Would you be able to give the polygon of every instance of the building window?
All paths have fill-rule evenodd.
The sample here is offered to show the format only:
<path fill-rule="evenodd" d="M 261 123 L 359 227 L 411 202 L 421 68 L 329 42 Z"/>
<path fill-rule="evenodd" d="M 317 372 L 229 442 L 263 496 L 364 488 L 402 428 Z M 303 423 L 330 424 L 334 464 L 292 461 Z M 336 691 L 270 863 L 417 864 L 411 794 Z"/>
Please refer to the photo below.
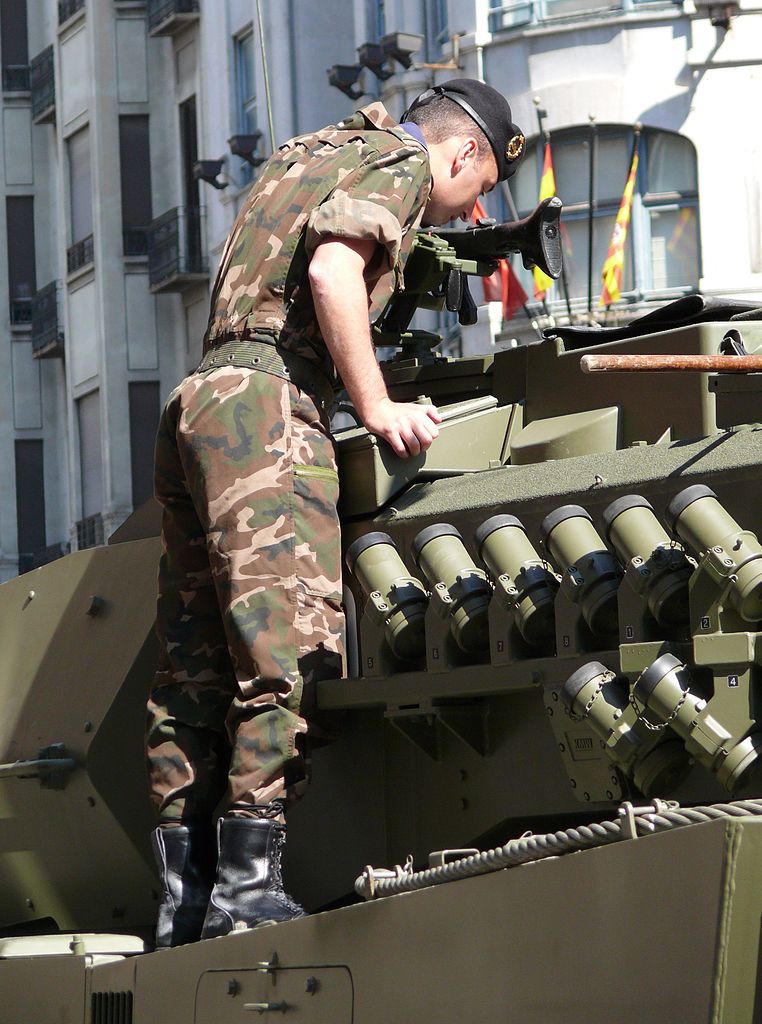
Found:
<path fill-rule="evenodd" d="M 256 88 L 255 83 L 255 52 L 253 31 L 251 28 L 243 34 L 234 38 L 234 61 L 236 108 L 236 132 L 245 135 L 251 135 L 257 131 Z M 240 176 L 244 183 L 251 182 L 254 168 L 246 161 L 241 161 L 241 172 Z"/>
<path fill-rule="evenodd" d="M 153 495 L 153 487 L 154 449 L 160 414 L 159 382 L 142 382 L 130 382 L 128 386 L 130 435 L 132 498 L 133 507 L 138 507 Z"/>
<path fill-rule="evenodd" d="M 32 298 L 36 290 L 34 219 L 34 201 L 32 196 L 7 196 L 6 201 L 8 275 L 10 306 L 10 318 L 12 324 L 30 324 L 32 316 Z"/>
<path fill-rule="evenodd" d="M 645 127 L 638 141 L 639 164 L 626 244 L 621 302 L 633 302 L 645 299 L 668 299 L 697 289 L 700 272 L 696 154 L 690 141 L 674 133 Z M 554 131 L 551 146 L 557 193 L 565 203 L 562 218 L 566 284 L 572 305 L 582 309 L 588 305 L 588 266 L 590 255 L 590 227 L 589 206 L 591 130 L 586 126 Z M 592 305 L 596 309 L 601 291 L 601 273 L 630 167 L 634 131 L 628 126 L 601 126 L 597 129 L 594 210 L 592 222 Z M 543 156 L 542 142 L 536 138 L 510 186 L 521 216 L 531 211 L 537 203 Z M 557 282 L 548 293 L 548 302 L 566 306 L 562 282 Z M 514 265 L 531 300 L 533 293 L 531 273 L 523 270 L 517 261 Z"/>
<path fill-rule="evenodd" d="M 43 440 L 15 440 L 15 475 L 19 572 L 29 571 L 37 562 L 38 556 L 46 549 L 45 507 L 43 453 Z"/>
<path fill-rule="evenodd" d="M 119 117 L 121 195 L 122 203 L 123 252 L 125 256 L 138 256 L 147 254 L 147 231 L 152 219 L 151 174 L 149 136 L 149 119 L 147 115 L 124 115 Z"/>
<path fill-rule="evenodd" d="M 95 546 L 104 543 L 104 534 L 102 512 L 104 501 L 103 470 L 100 399 L 100 391 L 96 390 L 77 400 L 76 408 L 79 444 L 82 517 L 76 524 L 77 549 L 81 549 Z"/>
<path fill-rule="evenodd" d="M 69 180 L 70 216 L 70 246 L 67 252 L 67 265 L 69 273 L 93 261 L 93 227 L 89 128 L 85 127 L 68 138 L 66 142 Z"/>
<path fill-rule="evenodd" d="M 85 7 L 85 0 L 59 0 L 58 5 L 58 16 L 59 24 L 63 24 L 70 18 Z"/>
<path fill-rule="evenodd" d="M 366 29 L 368 42 L 378 42 L 386 33 L 385 0 L 366 0 Z"/>
<path fill-rule="evenodd" d="M 424 11 L 426 35 L 427 56 L 430 61 L 441 57 L 442 48 L 449 38 L 447 0 L 424 0 Z"/>
<path fill-rule="evenodd" d="M 198 159 L 197 130 L 196 103 L 195 96 L 192 96 L 178 106 L 182 165 L 183 187 L 184 204 L 188 207 L 196 209 L 200 206 L 199 182 L 193 172 L 193 168 Z"/>
<path fill-rule="evenodd" d="M 27 22 L 27 0 L 0 0 L 0 44 L 2 51 L 2 87 L 4 92 L 29 91 L 29 68 Z"/>
<path fill-rule="evenodd" d="M 514 29 L 532 23 L 547 22 L 559 19 L 578 18 L 584 16 L 632 11 L 640 8 L 651 9 L 655 7 L 674 8 L 675 4 L 672 0 L 490 0 L 489 13 L 489 30 L 495 32 Z"/>

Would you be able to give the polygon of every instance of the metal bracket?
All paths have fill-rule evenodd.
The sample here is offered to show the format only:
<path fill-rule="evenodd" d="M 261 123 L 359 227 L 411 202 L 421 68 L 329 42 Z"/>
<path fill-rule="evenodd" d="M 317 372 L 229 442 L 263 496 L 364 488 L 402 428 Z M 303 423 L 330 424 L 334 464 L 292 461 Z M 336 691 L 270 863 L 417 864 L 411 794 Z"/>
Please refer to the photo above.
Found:
<path fill-rule="evenodd" d="M 386 716 L 391 725 L 429 757 L 436 762 L 441 761 L 441 745 L 436 720 L 437 714 L 430 706 L 406 709 L 387 709 Z"/>
<path fill-rule="evenodd" d="M 436 762 L 441 760 L 442 728 L 447 730 L 483 757 L 489 754 L 488 718 L 489 708 L 487 702 L 435 706 L 428 702 L 422 702 L 418 705 L 409 707 L 388 707 L 385 716 L 392 726 Z"/>
<path fill-rule="evenodd" d="M 0 766 L 0 779 L 7 778 L 29 779 L 38 778 L 42 788 L 61 790 L 66 787 L 69 774 L 77 767 L 74 759 L 68 756 L 64 743 L 55 743 L 41 749 L 37 759 L 21 760 Z"/>
<path fill-rule="evenodd" d="M 629 801 L 624 801 L 617 809 L 617 814 L 620 820 L 621 839 L 638 839 L 636 816 L 643 816 L 651 814 L 660 814 L 678 809 L 680 805 L 677 801 L 672 801 L 656 798 L 648 806 L 635 806 Z M 653 823 L 647 821 L 640 823 L 649 831 L 655 831 Z"/>
<path fill-rule="evenodd" d="M 274 951 L 269 961 L 261 961 L 257 963 L 255 968 L 258 972 L 267 973 L 270 977 L 272 984 L 275 985 L 277 972 L 281 968 L 277 951 Z"/>
<path fill-rule="evenodd" d="M 291 1007 L 284 1001 L 277 1003 L 264 1002 L 260 1003 L 247 1003 L 243 1004 L 243 1009 L 249 1011 L 254 1011 L 261 1015 L 265 1013 L 276 1012 L 286 1013 Z"/>
<path fill-rule="evenodd" d="M 429 869 L 443 867 L 449 863 L 455 861 L 479 854 L 480 852 L 478 848 L 465 848 L 461 849 L 448 849 L 429 852 L 428 865 Z"/>

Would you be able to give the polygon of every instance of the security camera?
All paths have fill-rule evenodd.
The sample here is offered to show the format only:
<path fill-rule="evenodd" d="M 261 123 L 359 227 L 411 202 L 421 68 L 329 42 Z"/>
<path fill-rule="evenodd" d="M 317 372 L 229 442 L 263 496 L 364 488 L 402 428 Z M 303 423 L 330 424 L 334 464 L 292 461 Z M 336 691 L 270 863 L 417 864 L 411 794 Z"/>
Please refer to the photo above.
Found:
<path fill-rule="evenodd" d="M 223 157 L 217 160 L 200 160 L 194 163 L 192 170 L 193 175 L 196 179 L 205 181 L 217 189 L 221 190 L 227 187 L 230 182 L 221 182 L 216 179 L 221 173 L 226 158 Z"/>
<path fill-rule="evenodd" d="M 256 151 L 262 136 L 262 132 L 257 130 L 249 134 L 240 134 L 232 136 L 228 140 L 229 147 L 232 154 L 240 157 L 250 164 L 252 167 L 256 167 L 265 162 L 265 157 L 257 155 Z"/>
<path fill-rule="evenodd" d="M 359 63 L 363 66 L 368 68 L 378 78 L 382 81 L 384 81 L 391 77 L 394 72 L 393 69 L 386 64 L 386 56 L 379 44 L 366 42 L 357 49 Z"/>
<path fill-rule="evenodd" d="M 365 94 L 361 86 L 355 90 L 354 86 L 358 83 L 362 70 L 361 65 L 343 65 L 337 64 L 327 69 L 329 84 L 337 88 L 353 100 L 357 100 Z"/>
<path fill-rule="evenodd" d="M 425 38 L 421 35 L 408 33 L 396 32 L 384 35 L 381 40 L 380 47 L 385 56 L 396 60 L 403 68 L 408 69 L 412 67 L 411 55 L 421 49 Z"/>

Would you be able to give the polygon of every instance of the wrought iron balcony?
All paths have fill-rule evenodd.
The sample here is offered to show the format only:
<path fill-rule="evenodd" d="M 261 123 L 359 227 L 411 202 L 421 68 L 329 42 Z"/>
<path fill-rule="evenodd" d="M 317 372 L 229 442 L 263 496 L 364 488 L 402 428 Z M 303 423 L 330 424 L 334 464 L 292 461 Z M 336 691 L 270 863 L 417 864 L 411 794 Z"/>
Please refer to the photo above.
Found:
<path fill-rule="evenodd" d="M 148 230 L 149 279 L 151 291 L 155 293 L 184 290 L 208 279 L 208 270 L 204 249 L 204 210 L 193 207 L 179 207 L 170 210 L 153 221 Z"/>
<path fill-rule="evenodd" d="M 59 318 L 59 283 L 54 281 L 36 292 L 31 301 L 32 345 L 33 357 L 37 359 L 63 357 L 64 353 L 64 341 L 63 326 Z"/>
<path fill-rule="evenodd" d="M 76 522 L 77 550 L 95 547 L 104 544 L 104 528 L 102 514 L 96 513 Z"/>
<path fill-rule="evenodd" d="M 93 235 L 91 234 L 70 246 L 67 250 L 67 272 L 70 274 L 93 262 L 94 256 L 94 246 Z"/>
<path fill-rule="evenodd" d="M 27 92 L 30 88 L 30 70 L 29 65 L 8 65 L 4 64 L 2 67 L 2 84 L 3 92 Z"/>
<path fill-rule="evenodd" d="M 58 20 L 60 26 L 80 10 L 85 7 L 85 0 L 58 0 Z"/>
<path fill-rule="evenodd" d="M 30 86 L 32 101 L 32 116 L 35 123 L 53 122 L 55 118 L 55 86 L 54 51 L 52 45 L 42 51 L 33 58 L 30 68 Z"/>
<path fill-rule="evenodd" d="M 30 325 L 32 317 L 32 295 L 28 285 L 22 285 L 16 287 L 16 294 L 10 297 L 10 320 L 11 324 L 16 326 L 23 325 Z"/>
<path fill-rule="evenodd" d="M 150 36 L 172 35 L 183 29 L 189 24 L 199 19 L 199 0 L 148 0 L 148 31 Z"/>

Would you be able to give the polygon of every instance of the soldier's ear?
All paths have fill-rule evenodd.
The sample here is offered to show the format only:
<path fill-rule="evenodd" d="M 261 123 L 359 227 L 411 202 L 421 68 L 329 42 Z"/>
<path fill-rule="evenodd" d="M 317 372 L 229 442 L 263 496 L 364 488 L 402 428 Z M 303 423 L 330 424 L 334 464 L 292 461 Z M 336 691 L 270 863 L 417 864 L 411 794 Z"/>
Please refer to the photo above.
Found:
<path fill-rule="evenodd" d="M 467 165 L 470 160 L 478 159 L 478 142 L 472 137 L 466 137 L 460 143 L 457 154 L 458 170 L 462 169 Z"/>

